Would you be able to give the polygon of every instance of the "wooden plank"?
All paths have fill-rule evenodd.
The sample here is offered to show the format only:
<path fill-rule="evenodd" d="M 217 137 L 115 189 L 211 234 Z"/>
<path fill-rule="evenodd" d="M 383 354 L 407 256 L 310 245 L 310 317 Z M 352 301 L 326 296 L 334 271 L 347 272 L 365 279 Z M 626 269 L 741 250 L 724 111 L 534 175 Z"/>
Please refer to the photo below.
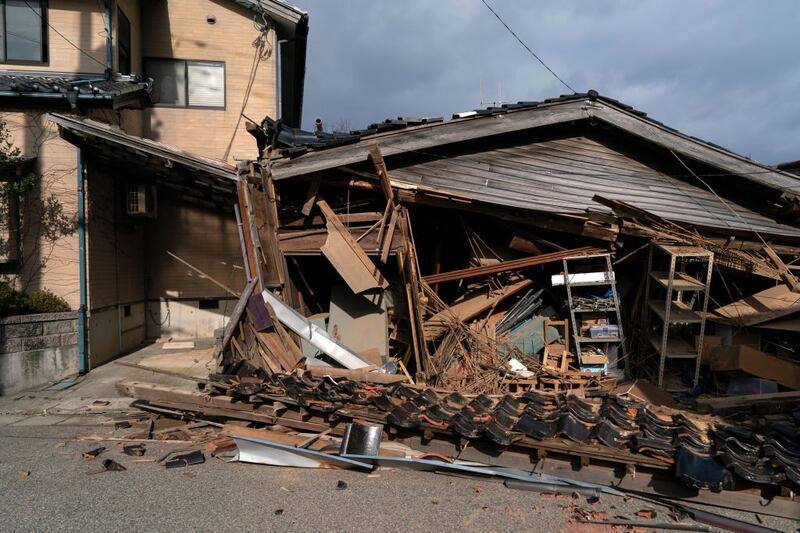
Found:
<path fill-rule="evenodd" d="M 463 280 L 505 272 L 524 269 L 533 266 L 553 262 L 560 261 L 566 257 L 571 257 L 604 253 L 605 250 L 595 247 L 583 247 L 576 249 L 561 251 L 518 259 L 506 261 L 502 261 L 497 264 L 464 269 L 426 276 L 422 279 L 427 283 L 434 284 L 449 281 Z"/>
<path fill-rule="evenodd" d="M 800 388 L 800 366 L 792 361 L 765 353 L 745 345 L 736 345 L 732 346 L 721 346 L 714 349 L 712 353 L 711 364 L 711 371 L 739 371 L 768 380 L 772 380 L 779 384 L 796 390 Z"/>
<path fill-rule="evenodd" d="M 336 269 L 355 294 L 371 289 L 388 287 L 388 283 L 376 266 L 362 249 L 349 232 L 341 223 L 333 211 L 322 198 L 318 198 L 317 203 L 327 220 L 328 232 L 328 238 L 321 248 L 322 252 Z"/>
<path fill-rule="evenodd" d="M 291 371 L 294 367 L 289 360 L 284 357 L 284 350 L 276 339 L 277 335 L 276 331 L 257 331 L 249 322 L 246 326 L 248 333 L 257 344 L 256 349 L 256 354 L 259 358 L 253 357 L 257 360 L 260 359 L 258 366 L 253 360 L 254 366 L 260 367 L 269 373 L 278 373 L 282 371 Z"/>
<path fill-rule="evenodd" d="M 257 278 L 256 274 L 258 271 L 256 264 L 256 257 L 254 253 L 253 240 L 251 233 L 251 229 L 250 216 L 246 200 L 246 192 L 247 182 L 240 177 L 236 182 L 237 196 L 242 224 L 242 231 L 249 268 L 249 271 L 254 278 Z"/>
<path fill-rule="evenodd" d="M 306 370 L 312 377 L 322 377 L 327 375 L 335 378 L 340 377 L 346 378 L 354 381 L 384 384 L 392 384 L 408 381 L 405 375 L 400 375 L 386 374 L 379 372 L 369 372 L 365 371 L 313 366 L 308 366 Z"/>
<path fill-rule="evenodd" d="M 458 300 L 447 309 L 436 314 L 425 321 L 424 326 L 426 335 L 429 341 L 438 337 L 447 330 L 446 323 L 452 320 L 467 321 L 490 309 L 506 298 L 530 286 L 533 282 L 528 279 L 523 279 L 508 285 L 499 291 L 493 292 L 486 288 L 468 294 Z"/>
<path fill-rule="evenodd" d="M 315 203 L 321 182 L 321 175 L 317 174 L 312 179 L 310 183 L 306 194 L 306 198 L 301 209 L 301 213 L 306 216 L 309 216 Z"/>
<path fill-rule="evenodd" d="M 393 204 L 394 200 L 394 194 L 392 189 L 391 182 L 386 165 L 379 147 L 376 141 L 370 141 L 368 144 L 368 149 L 377 173 L 379 177 L 382 190 L 388 203 Z"/>
<path fill-rule="evenodd" d="M 132 381 L 122 381 L 116 384 L 117 390 L 127 396 L 148 402 L 153 405 L 201 413 L 207 416 L 217 416 L 239 420 L 244 420 L 269 424 L 278 424 L 297 429 L 321 432 L 330 429 L 331 425 L 318 417 L 313 422 L 299 419 L 300 414 L 297 413 L 298 419 L 288 416 L 277 416 L 274 409 L 270 406 L 252 404 L 239 402 L 228 396 L 212 396 L 196 391 L 156 384 Z M 335 429 L 334 434 L 341 434 L 341 430 Z"/>
<path fill-rule="evenodd" d="M 267 288 L 283 287 L 283 259 L 278 241 L 277 230 L 278 221 L 276 205 L 274 199 L 274 190 L 271 196 L 269 190 L 269 183 L 263 192 L 249 184 L 250 192 L 249 196 L 253 205 L 255 227 L 263 257 L 260 258 L 264 266 L 262 273 L 264 283 Z"/>
<path fill-rule="evenodd" d="M 729 320 L 736 325 L 749 326 L 759 324 L 800 311 L 800 294 L 791 291 L 787 285 L 781 284 L 716 309 L 715 313 Z"/>
<path fill-rule="evenodd" d="M 315 214 L 307 217 L 284 220 L 280 221 L 280 229 L 285 230 L 301 230 L 313 227 L 326 225 L 326 218 L 320 214 Z M 339 213 L 337 215 L 340 221 L 346 226 L 361 225 L 371 224 L 383 218 L 381 212 L 361 212 Z"/>
<path fill-rule="evenodd" d="M 781 278 L 793 292 L 800 292 L 800 283 L 784 262 L 781 259 L 771 246 L 765 243 L 763 250 L 774 264 L 778 271 Z"/>
<path fill-rule="evenodd" d="M 385 265 L 387 261 L 393 246 L 393 242 L 395 230 L 399 214 L 397 207 L 392 212 L 388 228 L 384 237 L 382 245 L 381 255 L 380 259 Z"/>
<path fill-rule="evenodd" d="M 423 321 L 424 308 L 421 303 L 420 296 L 422 289 L 420 276 L 417 267 L 416 250 L 414 242 L 409 213 L 405 207 L 401 207 L 398 221 L 405 248 L 404 254 L 398 255 L 400 270 L 402 274 L 406 293 L 409 321 L 412 337 L 417 377 L 416 381 L 424 384 L 427 380 L 427 370 L 433 367 L 427 347 L 426 336 Z"/>
<path fill-rule="evenodd" d="M 248 282 L 232 312 L 224 331 L 222 342 L 219 346 L 215 348 L 214 359 L 218 360 L 219 355 L 225 350 L 232 336 L 238 327 L 239 322 L 246 308 L 249 299 L 258 281 L 254 278 Z"/>
<path fill-rule="evenodd" d="M 393 211 L 393 205 L 391 202 L 387 202 L 382 219 L 380 221 L 378 224 L 379 232 L 378 230 L 376 250 L 379 250 L 382 246 L 384 238 L 384 234 L 386 229 L 386 224 L 389 219 L 391 214 Z"/>
<path fill-rule="evenodd" d="M 785 392 L 716 398 L 701 398 L 697 399 L 698 408 L 702 411 L 722 416 L 734 414 L 773 414 L 789 412 L 800 405 L 800 391 Z"/>
<path fill-rule="evenodd" d="M 318 256 L 322 254 L 320 248 L 324 245 L 328 235 L 327 229 L 308 230 L 303 234 L 296 232 L 288 236 L 281 235 L 280 246 L 285 256 L 308 255 Z M 366 254 L 372 256 L 380 254 L 376 232 L 374 230 L 364 235 L 366 229 L 358 228 L 351 228 L 351 233 L 359 236 L 355 239 Z M 384 244 L 390 247 L 390 256 L 403 249 L 403 242 L 401 236 L 396 231 L 390 244 L 388 240 L 384 239 Z M 362 231 L 360 236 L 357 231 Z"/>

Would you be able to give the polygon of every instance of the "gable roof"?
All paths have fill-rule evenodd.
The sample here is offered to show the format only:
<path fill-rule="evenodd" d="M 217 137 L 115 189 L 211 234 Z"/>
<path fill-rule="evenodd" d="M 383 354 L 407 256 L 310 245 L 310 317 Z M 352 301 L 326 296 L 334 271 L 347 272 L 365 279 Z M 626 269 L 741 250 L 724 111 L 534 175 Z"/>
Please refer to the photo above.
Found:
<path fill-rule="evenodd" d="M 455 198 L 542 213 L 585 216 L 588 210 L 604 212 L 609 210 L 593 200 L 595 195 L 629 203 L 665 219 L 732 235 L 756 232 L 765 235 L 800 238 L 800 229 L 782 224 L 733 202 L 722 203 L 714 194 L 704 188 L 662 172 L 631 157 L 621 144 L 579 135 L 562 138 L 549 138 L 511 143 L 487 143 L 481 151 L 451 154 L 434 148 L 425 151 L 428 157 L 392 166 L 390 171 L 391 181 L 398 188 L 437 195 L 451 195 Z"/>
<path fill-rule="evenodd" d="M 650 118 L 644 113 L 611 98 L 600 96 L 595 90 L 537 102 L 522 102 L 455 115 L 448 121 L 411 122 L 402 120 L 385 122 L 393 131 L 380 133 L 381 123 L 367 130 L 351 132 L 354 138 L 350 144 L 328 148 L 320 147 L 296 157 L 276 159 L 273 163 L 273 175 L 279 179 L 366 161 L 369 157 L 368 144 L 372 141 L 378 142 L 384 157 L 535 128 L 589 119 L 605 123 L 661 147 L 780 192 L 790 198 L 800 198 L 800 180 L 797 176 L 757 162 L 714 144 L 682 133 Z"/>

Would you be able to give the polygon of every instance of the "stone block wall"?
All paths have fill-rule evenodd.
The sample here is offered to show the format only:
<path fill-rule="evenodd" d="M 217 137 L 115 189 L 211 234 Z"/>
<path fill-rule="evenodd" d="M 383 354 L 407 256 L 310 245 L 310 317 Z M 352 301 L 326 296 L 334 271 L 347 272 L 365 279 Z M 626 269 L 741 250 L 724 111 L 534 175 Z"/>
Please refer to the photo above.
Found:
<path fill-rule="evenodd" d="M 64 312 L 14 316 L 0 319 L 0 396 L 12 394 L 63 378 L 78 372 L 77 327 L 77 312 Z"/>

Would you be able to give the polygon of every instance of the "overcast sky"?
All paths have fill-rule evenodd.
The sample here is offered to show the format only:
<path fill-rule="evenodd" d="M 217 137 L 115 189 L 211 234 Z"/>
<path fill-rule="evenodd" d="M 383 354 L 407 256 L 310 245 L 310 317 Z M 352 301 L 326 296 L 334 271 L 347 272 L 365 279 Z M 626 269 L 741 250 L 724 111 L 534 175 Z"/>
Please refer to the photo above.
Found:
<path fill-rule="evenodd" d="M 525 42 L 570 85 L 580 92 L 593 88 L 605 95 L 616 98 L 685 133 L 706 139 L 768 164 L 800 158 L 800 0 L 587 1 L 487 0 Z M 311 16 L 303 125 L 309 129 L 315 117 L 321 117 L 326 125 L 356 129 L 393 116 L 445 116 L 497 101 L 539 100 L 569 92 L 522 48 L 479 0 L 293 0 Z"/>

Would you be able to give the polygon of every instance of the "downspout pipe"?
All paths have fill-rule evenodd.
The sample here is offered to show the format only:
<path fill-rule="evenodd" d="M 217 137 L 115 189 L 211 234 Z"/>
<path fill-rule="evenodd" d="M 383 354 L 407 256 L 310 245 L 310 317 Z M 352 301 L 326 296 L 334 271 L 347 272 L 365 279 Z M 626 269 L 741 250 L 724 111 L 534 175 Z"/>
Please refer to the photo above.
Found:
<path fill-rule="evenodd" d="M 78 339 L 78 369 L 80 374 L 85 374 L 88 370 L 87 337 L 87 296 L 86 241 L 84 169 L 85 158 L 82 148 L 78 146 L 77 151 L 77 221 L 79 264 L 79 302 L 77 335 Z"/>
<path fill-rule="evenodd" d="M 106 79 L 111 79 L 113 74 L 113 59 L 112 36 L 111 27 L 112 29 L 112 12 L 110 0 L 105 0 L 105 14 L 104 18 L 106 38 L 106 66 L 105 73 Z"/>
<path fill-rule="evenodd" d="M 283 78 L 281 70 L 282 68 L 282 45 L 288 41 L 284 39 L 278 40 L 277 41 L 276 68 L 277 74 L 276 82 L 277 88 L 276 87 L 277 99 L 277 111 L 276 115 L 279 121 L 283 119 L 283 97 L 282 93 L 283 89 Z"/>

